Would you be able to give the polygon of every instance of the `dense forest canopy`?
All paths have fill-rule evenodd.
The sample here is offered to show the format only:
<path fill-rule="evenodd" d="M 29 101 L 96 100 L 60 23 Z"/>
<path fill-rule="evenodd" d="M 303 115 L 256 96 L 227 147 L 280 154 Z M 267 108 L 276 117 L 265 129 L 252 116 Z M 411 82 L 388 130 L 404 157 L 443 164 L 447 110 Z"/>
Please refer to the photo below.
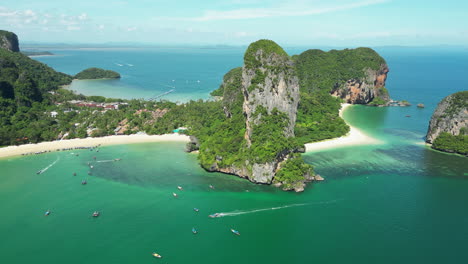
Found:
<path fill-rule="evenodd" d="M 81 80 L 84 79 L 117 79 L 121 77 L 120 74 L 114 71 L 98 68 L 92 67 L 94 68 L 89 68 L 82 71 L 75 75 L 74 77 Z"/>

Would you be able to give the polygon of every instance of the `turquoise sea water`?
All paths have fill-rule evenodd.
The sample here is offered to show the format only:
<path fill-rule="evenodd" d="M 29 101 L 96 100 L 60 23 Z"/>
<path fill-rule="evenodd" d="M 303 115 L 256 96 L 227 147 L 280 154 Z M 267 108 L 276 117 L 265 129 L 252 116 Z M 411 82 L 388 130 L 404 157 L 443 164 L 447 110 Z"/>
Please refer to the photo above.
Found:
<path fill-rule="evenodd" d="M 436 152 L 420 144 L 426 131 L 429 119 L 438 101 L 450 93 L 468 89 L 463 80 L 468 68 L 468 52 L 382 49 L 380 53 L 385 57 L 391 69 L 387 86 L 393 98 L 408 100 L 415 105 L 408 107 L 375 108 L 360 106 L 352 106 L 344 114 L 346 121 L 385 142 L 381 145 L 343 148 L 304 155 L 306 161 L 314 165 L 316 171 L 325 177 L 326 181 L 310 185 L 303 194 L 283 192 L 271 186 L 256 185 L 233 176 L 206 172 L 198 166 L 195 154 L 184 153 L 182 143 L 161 143 L 105 146 L 97 152 L 86 150 L 47 153 L 41 155 L 0 159 L 0 172 L 0 263 L 315 263 L 466 263 L 468 259 L 466 248 L 468 241 L 468 166 L 465 157 Z M 205 50 L 216 62 L 205 62 L 202 54 L 186 52 L 201 63 L 196 67 L 184 64 L 171 70 L 174 76 L 193 76 L 203 82 L 211 78 L 215 89 L 226 69 L 241 64 L 242 52 L 216 50 L 213 54 Z M 90 51 L 66 51 L 75 55 L 37 58 L 60 70 L 70 73 L 89 66 L 84 62 Z M 123 78 L 120 85 L 145 90 L 157 74 L 140 79 L 141 86 Z M 136 51 L 114 51 L 116 55 L 95 51 L 93 60 L 100 61 L 98 57 L 132 57 Z M 168 51 L 167 57 L 174 61 L 186 61 L 181 53 Z M 204 98 L 211 89 L 195 90 L 192 98 Z M 226 213 L 224 217 L 212 219 L 206 216 L 216 212 Z M 101 211 L 101 216 L 95 219 L 90 216 L 95 209 Z M 240 237 L 230 234 L 230 227 L 240 231 Z M 427 108 L 417 110 L 415 103 L 423 102 Z M 162 254 L 163 259 L 153 259 L 151 252 Z M 48 170 L 38 176 L 35 172 L 52 165 Z M 196 236 L 191 233 L 192 226 L 200 231 Z M 191 93 L 188 87 L 179 96 Z M 43 216 L 48 208 L 52 212 L 50 216 Z M 155 65 L 153 72 L 163 71 Z M 80 185 L 83 179 L 88 181 L 88 185 Z M 190 74 L 180 69 L 191 68 Z M 180 196 L 172 197 L 174 191 Z M 193 212 L 195 206 L 201 211 Z M 88 161 L 95 167 L 91 170 Z M 183 191 L 176 190 L 179 184 Z"/>

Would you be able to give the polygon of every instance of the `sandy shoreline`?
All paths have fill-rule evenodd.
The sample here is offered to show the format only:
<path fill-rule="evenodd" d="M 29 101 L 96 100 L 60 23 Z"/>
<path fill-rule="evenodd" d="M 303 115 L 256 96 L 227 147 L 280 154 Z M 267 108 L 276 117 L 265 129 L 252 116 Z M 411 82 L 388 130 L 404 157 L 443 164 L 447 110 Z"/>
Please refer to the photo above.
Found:
<path fill-rule="evenodd" d="M 350 131 L 347 135 L 337 138 L 318 142 L 310 143 L 305 144 L 306 152 L 312 152 L 330 149 L 342 147 L 354 146 L 359 145 L 371 145 L 382 144 L 382 141 L 369 136 L 364 133 L 360 130 L 352 126 L 345 121 L 349 125 Z M 342 115 L 345 109 L 352 105 L 350 104 L 343 104 L 339 112 L 340 117 L 344 117 Z"/>
<path fill-rule="evenodd" d="M 189 137 L 185 135 L 175 134 L 167 134 L 163 135 L 127 135 L 111 136 L 91 138 L 77 139 L 64 140 L 47 142 L 43 142 L 35 144 L 28 144 L 16 146 L 11 146 L 0 148 L 0 158 L 21 155 L 27 153 L 31 153 L 47 151 L 55 151 L 58 149 L 93 147 L 99 145 L 103 146 L 108 145 L 129 144 L 136 143 L 159 142 L 168 142 L 172 141 L 183 142 L 189 142 Z"/>

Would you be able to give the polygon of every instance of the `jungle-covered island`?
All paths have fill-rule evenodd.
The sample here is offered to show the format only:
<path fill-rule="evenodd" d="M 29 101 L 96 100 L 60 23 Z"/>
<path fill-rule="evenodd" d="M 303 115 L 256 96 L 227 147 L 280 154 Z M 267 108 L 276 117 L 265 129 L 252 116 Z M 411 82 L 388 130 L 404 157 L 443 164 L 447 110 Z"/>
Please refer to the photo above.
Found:
<path fill-rule="evenodd" d="M 390 98 L 385 86 L 388 70 L 385 60 L 370 48 L 323 51 L 309 50 L 291 57 L 272 40 L 260 40 L 250 45 L 244 54 L 244 65 L 227 72 L 220 87 L 211 93 L 221 100 L 197 100 L 181 104 L 165 101 L 125 100 L 76 94 L 61 87 L 72 82 L 73 76 L 61 73 L 16 51 L 0 48 L 0 146 L 15 145 L 65 139 L 133 134 L 139 132 L 150 134 L 161 134 L 170 133 L 178 127 L 187 127 L 185 133 L 193 138 L 187 147 L 189 151 L 199 150 L 198 158 L 201 166 L 207 170 L 238 175 L 256 183 L 273 184 L 285 190 L 303 191 L 306 181 L 314 180 L 313 168 L 304 162 L 300 154 L 304 149 L 304 144 L 342 136 L 348 133 L 349 128 L 338 114 L 341 103 L 376 105 L 388 105 Z M 73 77 L 82 79 L 102 78 L 102 71 L 91 68 Z"/>
<path fill-rule="evenodd" d="M 464 155 L 468 155 L 468 91 L 462 91 L 450 95 L 444 98 L 438 105 L 431 118 L 425 142 L 432 143 L 432 148 L 445 152 L 456 153 Z"/>
<path fill-rule="evenodd" d="M 116 72 L 111 70 L 107 70 L 99 68 L 92 67 L 84 70 L 80 72 L 73 77 L 76 79 L 82 80 L 89 79 L 117 79 L 121 78 L 120 74 Z"/>

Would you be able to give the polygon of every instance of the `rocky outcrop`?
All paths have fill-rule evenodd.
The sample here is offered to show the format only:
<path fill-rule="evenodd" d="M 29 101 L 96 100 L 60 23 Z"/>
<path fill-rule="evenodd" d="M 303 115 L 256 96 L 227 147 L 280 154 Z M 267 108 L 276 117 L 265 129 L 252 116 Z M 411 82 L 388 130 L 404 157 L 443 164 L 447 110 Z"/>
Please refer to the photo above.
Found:
<path fill-rule="evenodd" d="M 259 122 L 261 115 L 253 115 L 259 105 L 264 107 L 270 115 L 274 109 L 287 114 L 289 122 L 284 131 L 286 137 L 294 137 L 294 129 L 299 99 L 299 87 L 298 78 L 295 74 L 292 62 L 287 55 L 274 53 L 268 53 L 261 49 L 257 49 L 253 55 L 261 66 L 257 68 L 244 67 L 242 73 L 242 82 L 244 99 L 243 110 L 247 118 L 247 123 L 246 138 L 249 145 L 252 132 L 252 125 Z"/>
<path fill-rule="evenodd" d="M 293 137 L 299 101 L 299 83 L 293 62 L 283 49 L 271 40 L 261 40 L 251 44 L 244 55 L 244 67 L 233 69 L 224 76 L 222 84 L 216 94 L 222 94 L 222 104 L 225 117 L 232 122 L 238 122 L 236 127 L 224 126 L 238 136 L 243 134 L 242 140 L 233 140 L 239 147 L 238 154 L 224 153 L 214 150 L 209 146 L 201 146 L 200 150 L 203 167 L 209 171 L 216 171 L 239 176 L 255 183 L 270 184 L 274 183 L 286 190 L 302 191 L 308 178 L 312 173 L 311 167 L 307 165 L 295 153 L 297 148 L 289 139 Z M 299 166 L 299 173 L 295 172 L 294 176 L 288 175 L 282 178 L 277 176 L 280 171 L 285 174 L 282 164 L 289 160 L 297 161 L 294 166 Z"/>
<path fill-rule="evenodd" d="M 364 77 L 360 78 L 354 78 L 347 80 L 344 84 L 336 83 L 331 93 L 333 95 L 343 99 L 348 103 L 355 104 L 367 104 L 371 102 L 376 98 L 380 98 L 385 103 L 391 100 L 385 87 L 385 83 L 389 69 L 387 64 L 381 64 L 379 69 L 375 70 L 368 68 L 364 70 Z"/>
<path fill-rule="evenodd" d="M 468 91 L 463 91 L 445 97 L 438 105 L 430 121 L 428 131 L 426 137 L 426 143 L 433 143 L 441 133 L 447 132 L 451 135 L 456 136 L 463 132 L 463 134 L 468 133 Z"/>
<path fill-rule="evenodd" d="M 0 30 L 0 47 L 1 49 L 5 49 L 14 52 L 20 52 L 18 38 L 16 34 L 13 33 L 8 31 Z"/>
<path fill-rule="evenodd" d="M 252 143 L 251 139 L 256 125 L 260 124 L 265 114 L 270 115 L 275 111 L 286 114 L 287 118 L 287 124 L 282 128 L 285 138 L 294 137 L 294 129 L 299 99 L 299 87 L 298 78 L 294 70 L 293 63 L 285 52 L 275 43 L 271 41 L 261 40 L 264 44 L 271 45 L 278 51 L 272 51 L 267 48 L 257 48 L 255 44 L 251 45 L 247 51 L 245 59 L 247 61 L 242 71 L 242 89 L 244 97 L 243 110 L 246 117 L 246 127 L 245 138 L 247 142 L 247 146 L 250 147 Z M 271 183 L 280 163 L 288 156 L 288 151 L 279 154 L 274 161 L 262 163 L 255 163 L 251 164 L 251 174 L 249 177 L 250 181 L 261 183 Z M 261 113 L 260 109 L 266 110 L 266 112 Z M 257 67 L 250 67 L 253 63 Z"/>

